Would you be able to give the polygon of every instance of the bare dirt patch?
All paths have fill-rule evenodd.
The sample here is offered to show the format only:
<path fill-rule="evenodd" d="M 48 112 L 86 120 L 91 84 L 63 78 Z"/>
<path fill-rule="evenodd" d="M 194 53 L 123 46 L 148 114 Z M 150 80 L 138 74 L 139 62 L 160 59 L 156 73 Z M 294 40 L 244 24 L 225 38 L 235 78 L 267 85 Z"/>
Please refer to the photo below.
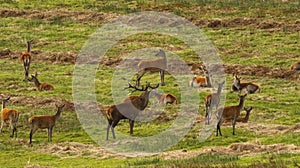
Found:
<path fill-rule="evenodd" d="M 37 152 L 42 153 L 54 154 L 62 158 L 68 158 L 87 157 L 91 157 L 104 159 L 109 158 L 126 158 L 117 154 L 114 154 L 100 147 L 94 145 L 78 143 L 79 142 L 65 142 L 63 143 L 49 144 L 45 145 L 42 149 L 38 149 Z"/>
<path fill-rule="evenodd" d="M 230 145 L 227 147 L 207 147 L 202 149 L 189 151 L 185 150 L 178 150 L 174 151 L 164 152 L 158 155 L 161 157 L 168 160 L 171 159 L 185 159 L 195 157 L 199 155 L 208 154 L 232 155 L 245 156 L 267 153 L 299 153 L 300 151 L 300 147 L 295 145 L 276 144 L 270 145 L 260 145 L 260 144 L 245 142 L 247 143 L 234 143 Z"/>
<path fill-rule="evenodd" d="M 240 128 L 248 130 L 257 134 L 264 135 L 285 134 L 283 133 L 300 133 L 300 123 L 297 124 L 292 126 L 282 125 L 266 124 L 262 124 L 249 122 L 247 123 L 239 123 L 237 124 L 237 128 Z"/>
<path fill-rule="evenodd" d="M 59 19 L 63 21 L 72 20 L 82 23 L 95 22 L 107 22 L 117 17 L 118 15 L 116 14 L 91 11 L 84 10 L 86 11 L 75 11 L 55 10 L 22 10 L 6 8 L 0 8 L 0 17 L 18 17 L 34 19 L 39 19 L 47 21 L 52 21 L 56 19 Z"/>

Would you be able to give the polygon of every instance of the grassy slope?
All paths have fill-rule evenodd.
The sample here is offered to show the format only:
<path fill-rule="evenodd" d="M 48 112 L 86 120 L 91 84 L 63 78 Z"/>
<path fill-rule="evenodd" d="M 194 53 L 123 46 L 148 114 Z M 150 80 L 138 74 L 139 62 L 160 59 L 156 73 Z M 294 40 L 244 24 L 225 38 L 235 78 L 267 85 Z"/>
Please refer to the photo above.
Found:
<path fill-rule="evenodd" d="M 184 17 L 226 18 L 243 16 L 267 19 L 274 19 L 285 22 L 293 22 L 298 19 L 299 4 L 293 2 L 289 3 L 269 2 L 264 4 L 254 1 L 249 4 L 245 2 L 231 1 L 227 3 L 218 2 L 213 3 L 203 2 L 196 5 L 192 2 L 181 1 L 153 2 L 139 1 L 133 2 L 125 1 L 121 4 L 115 1 L 104 2 L 98 3 L 94 1 L 70 1 L 63 4 L 58 1 L 51 1 L 47 2 L 35 1 L 31 3 L 8 1 L 1 2 L 2 7 L 43 10 L 53 8 L 58 8 L 64 10 L 84 10 L 108 12 L 121 14 L 144 10 L 167 10 Z M 40 131 L 33 136 L 37 145 L 32 148 L 18 141 L 10 140 L 7 130 L 0 138 L 0 164 L 9 167 L 19 167 L 29 165 L 38 165 L 58 167 L 72 167 L 76 166 L 83 167 L 87 164 L 91 167 L 96 167 L 100 165 L 121 166 L 172 165 L 181 166 L 185 165 L 210 164 L 212 158 L 215 165 L 224 164 L 231 165 L 230 161 L 236 160 L 238 165 L 266 163 L 270 165 L 274 157 L 279 159 L 278 165 L 293 165 L 295 160 L 300 160 L 299 154 L 265 155 L 243 157 L 227 156 L 201 156 L 188 160 L 164 161 L 156 157 L 132 159 L 101 159 L 86 157 L 63 159 L 54 155 L 35 153 L 36 149 L 41 148 L 47 137 L 44 131 Z M 248 65 L 255 64 L 267 66 L 287 67 L 295 60 L 299 59 L 300 52 L 297 46 L 299 42 L 299 33 L 281 31 L 277 33 L 247 27 L 242 29 L 234 28 L 227 28 L 215 29 L 205 28 L 204 31 L 220 51 L 221 58 L 227 63 Z M 24 45 L 18 41 L 23 38 L 32 39 L 38 39 L 33 49 L 45 51 L 60 52 L 72 51 L 79 52 L 86 39 L 101 23 L 84 24 L 73 20 L 69 21 L 57 19 L 47 21 L 40 19 L 28 19 L 17 17 L 0 18 L 2 24 L 0 28 L 4 38 L 0 39 L 0 49 L 7 48 L 18 51 L 24 51 Z M 247 101 L 247 106 L 254 106 L 257 113 L 252 115 L 250 119 L 257 123 L 293 125 L 299 122 L 299 97 L 295 96 L 295 91 L 299 96 L 299 87 L 295 81 L 283 81 L 279 79 L 244 77 L 260 84 L 264 89 L 257 101 Z M 61 97 L 71 100 L 71 76 L 66 75 L 73 71 L 73 65 L 67 64 L 61 65 L 37 63 L 32 64 L 32 68 L 41 73 L 40 80 L 52 83 L 57 89 L 53 92 L 47 93 L 27 90 L 26 87 L 32 87 L 33 83 L 23 83 L 20 79 L 22 78 L 21 67 L 16 61 L 0 60 L 2 73 L 1 74 L 0 91 L 8 93 L 20 93 L 31 96 L 48 97 Z M 231 128 L 222 128 L 225 135 L 222 139 L 212 136 L 204 143 L 200 143 L 196 136 L 201 126 L 195 126 L 184 139 L 171 149 L 196 149 L 205 146 L 226 146 L 234 142 L 245 142 L 257 139 L 264 144 L 282 143 L 299 145 L 299 135 L 288 133 L 281 135 L 259 135 L 243 129 L 237 129 L 238 136 L 230 136 Z M 108 56 L 119 55 L 130 52 L 136 49 L 148 46 L 157 46 L 164 47 L 171 43 L 176 46 L 176 53 L 189 60 L 189 50 L 180 43 L 166 37 L 162 37 L 157 40 L 153 40 L 146 35 L 131 37 L 123 41 L 107 54 Z M 57 124 L 53 139 L 54 143 L 72 141 L 90 144 L 94 143 L 83 131 L 73 112 L 65 112 Z M 26 121 L 30 115 L 37 114 L 54 113 L 54 109 L 31 109 L 27 107 L 12 106 L 23 113 L 19 125 L 19 138 L 27 141 L 29 129 Z M 162 121 L 154 121 L 148 125 L 136 123 L 134 136 L 145 136 L 153 134 L 167 128 L 168 124 L 161 124 Z M 95 91 L 103 104 L 112 104 L 109 87 L 100 87 Z M 111 77 L 113 70 L 109 67 L 105 67 L 97 74 L 107 79 Z M 128 134 L 128 122 L 121 122 L 117 129 Z M 233 94 L 227 94 L 227 104 L 235 104 L 237 97 Z M 109 86 L 108 81 L 100 80 L 95 83 L 100 86 Z M 158 81 L 157 75 L 148 75 L 145 80 L 154 79 Z M 145 45 L 140 45 L 140 38 L 148 39 Z M 9 164 L 5 164 L 6 160 L 11 159 L 12 156 L 18 156 Z M 264 100 L 263 97 L 274 97 L 275 101 Z M 170 81 L 168 87 L 173 86 L 175 81 Z M 171 114 L 176 109 L 170 108 Z M 201 107 L 200 114 L 205 114 Z M 228 77 L 229 84 L 232 78 Z M 285 88 L 283 91 L 277 88 Z M 12 85 L 16 86 L 8 89 Z"/>

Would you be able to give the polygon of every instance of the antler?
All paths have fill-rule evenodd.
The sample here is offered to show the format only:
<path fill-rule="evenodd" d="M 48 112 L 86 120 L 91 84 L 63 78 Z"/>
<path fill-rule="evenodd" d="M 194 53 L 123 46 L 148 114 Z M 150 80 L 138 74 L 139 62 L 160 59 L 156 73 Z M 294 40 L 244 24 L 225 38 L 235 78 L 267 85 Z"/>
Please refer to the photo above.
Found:
<path fill-rule="evenodd" d="M 134 86 L 128 82 L 128 87 L 123 88 L 126 89 L 132 88 L 135 89 L 131 92 L 140 91 L 146 91 L 148 88 L 155 89 L 159 87 L 159 84 L 155 85 L 156 86 L 151 86 L 149 82 L 146 83 L 146 87 L 145 88 L 143 84 L 142 87 L 143 88 L 138 88 L 135 84 Z"/>

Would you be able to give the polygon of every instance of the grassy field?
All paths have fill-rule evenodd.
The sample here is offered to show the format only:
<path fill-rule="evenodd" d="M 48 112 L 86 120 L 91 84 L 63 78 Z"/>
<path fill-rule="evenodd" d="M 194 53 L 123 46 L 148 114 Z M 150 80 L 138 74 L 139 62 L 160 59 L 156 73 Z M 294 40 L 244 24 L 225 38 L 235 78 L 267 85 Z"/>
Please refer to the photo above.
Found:
<path fill-rule="evenodd" d="M 8 127 L 4 127 L 4 131 L 0 136 L 0 167 L 300 167 L 300 162 L 300 97 L 299 72 L 289 71 L 290 64 L 300 60 L 300 1 L 296 0 L 285 1 L 277 0 L 265 1 L 207 0 L 191 1 L 183 0 L 149 1 L 140 0 L 136 1 L 123 0 L 119 1 L 70 0 L 66 1 L 29 1 L 0 0 L 0 29 L 1 33 L 0 44 L 0 93 L 2 98 L 12 96 L 7 106 L 21 112 L 18 127 L 18 139 L 9 138 L 10 131 Z M 231 93 L 232 73 L 236 72 L 241 75 L 243 81 L 250 81 L 257 84 L 262 88 L 260 93 L 246 96 L 246 106 L 254 108 L 248 123 L 238 123 L 235 136 L 231 135 L 232 127 L 228 124 L 222 127 L 223 137 L 216 137 L 214 132 L 203 142 L 199 141 L 199 132 L 203 130 L 205 110 L 204 98 L 211 90 L 205 89 L 200 91 L 199 110 L 190 130 L 178 143 L 162 152 L 152 156 L 144 157 L 140 156 L 126 157 L 102 148 L 84 130 L 73 107 L 72 76 L 77 55 L 91 35 L 103 25 L 119 16 L 148 10 L 172 13 L 185 18 L 201 28 L 217 49 L 218 54 L 226 66 L 226 105 L 235 105 L 239 101 L 235 93 Z M 96 101 L 104 107 L 115 103 L 112 96 L 112 79 L 119 61 L 136 50 L 151 47 L 163 48 L 179 56 L 184 60 L 193 64 L 199 63 L 199 59 L 191 49 L 182 41 L 166 35 L 150 33 L 140 33 L 121 40 L 108 51 L 96 71 L 95 88 Z M 135 122 L 133 137 L 145 137 L 155 135 L 168 129 L 176 118 L 181 104 L 166 106 L 160 116 L 149 122 Z M 39 130 L 33 137 L 33 146 L 28 145 L 30 129 L 27 120 L 31 115 L 55 114 L 55 103 L 68 103 L 54 129 L 52 144 L 47 142 L 47 134 L 45 130 Z M 56 90 L 48 92 L 39 92 L 31 82 L 23 82 L 23 69 L 18 59 L 19 54 L 26 50 L 25 40 L 34 39 L 31 73 L 38 72 L 40 81 L 53 84 Z M 166 86 L 160 87 L 162 91 L 174 94 L 181 100 L 180 90 L 177 81 L 170 75 L 166 75 Z M 116 128 L 118 137 L 121 133 L 129 136 L 129 125 L 127 121 L 121 121 Z M 141 81 L 160 82 L 159 75 L 147 73 Z M 237 65 L 244 68 L 231 70 Z M 96 129 L 104 133 L 105 129 Z"/>

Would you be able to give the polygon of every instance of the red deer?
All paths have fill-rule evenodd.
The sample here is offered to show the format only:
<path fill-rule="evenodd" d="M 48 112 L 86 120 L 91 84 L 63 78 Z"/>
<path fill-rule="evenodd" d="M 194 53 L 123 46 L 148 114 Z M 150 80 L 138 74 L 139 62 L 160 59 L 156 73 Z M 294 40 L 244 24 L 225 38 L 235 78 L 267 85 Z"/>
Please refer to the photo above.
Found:
<path fill-rule="evenodd" d="M 7 98 L 2 100 L 2 104 L 1 119 L 1 125 L 0 132 L 2 132 L 3 125 L 8 122 L 9 122 L 9 125 L 12 130 L 12 132 L 10 136 L 11 137 L 13 138 L 15 132 L 15 136 L 17 139 L 17 124 L 19 117 L 19 112 L 15 110 L 7 108 L 6 107 L 6 103 L 9 101 L 10 97 Z"/>
<path fill-rule="evenodd" d="M 138 65 L 138 69 L 142 71 L 137 75 L 137 85 L 138 87 L 140 83 L 140 79 L 145 75 L 145 73 L 152 70 L 159 71 L 161 80 L 161 85 L 163 86 L 165 85 L 164 81 L 164 77 L 165 71 L 167 68 L 167 62 L 166 55 L 164 50 L 160 49 L 158 53 L 154 56 L 159 57 L 159 59 L 153 60 L 146 60 L 140 61 Z"/>
<path fill-rule="evenodd" d="M 246 92 L 247 94 L 251 94 L 255 93 L 260 92 L 260 89 L 258 85 L 251 83 L 241 83 L 240 81 L 241 77 L 239 77 L 236 75 L 234 75 L 234 81 L 232 85 L 232 91 L 237 92 Z"/>
<path fill-rule="evenodd" d="M 207 95 L 205 98 L 206 116 L 205 114 L 206 119 L 206 123 L 209 125 L 211 115 L 213 107 L 215 106 L 217 111 L 220 101 L 220 97 L 223 85 L 224 85 L 225 81 L 224 81 L 220 83 L 218 83 L 218 88 L 217 93 Z"/>
<path fill-rule="evenodd" d="M 27 41 L 27 52 L 22 53 L 20 56 L 20 61 L 22 65 L 23 63 L 24 73 L 24 81 L 28 81 L 29 69 L 30 69 L 31 57 L 31 47 L 33 40 L 29 40 L 31 41 Z"/>
<path fill-rule="evenodd" d="M 197 76 L 195 75 L 190 82 L 190 86 L 193 87 L 212 87 L 211 79 L 211 75 L 209 74 L 207 70 L 206 70 L 202 67 L 199 68 L 199 69 L 204 71 L 204 75 L 206 76 Z"/>
<path fill-rule="evenodd" d="M 235 135 L 235 127 L 236 121 L 239 116 L 242 109 L 243 109 L 245 98 L 247 94 L 243 95 L 239 95 L 239 99 L 240 99 L 239 105 L 235 106 L 227 106 L 223 108 L 218 109 L 216 112 L 218 120 L 217 127 L 217 131 L 216 135 L 217 137 L 219 132 L 221 137 L 222 135 L 221 130 L 220 128 L 224 121 L 227 120 L 232 120 L 233 131 L 232 134 Z"/>
<path fill-rule="evenodd" d="M 171 104 L 178 104 L 178 100 L 177 100 L 176 96 L 175 96 L 171 94 L 164 94 L 158 93 L 157 89 L 153 89 L 152 91 L 151 89 L 150 96 L 150 97 L 154 96 L 158 101 L 161 104 L 166 104 L 164 105 Z"/>
<path fill-rule="evenodd" d="M 244 116 L 243 118 L 241 117 L 237 118 L 236 122 L 238 122 L 247 123 L 249 119 L 250 113 L 251 112 L 253 108 L 252 107 L 248 108 L 244 107 L 244 109 L 246 112 L 245 118 Z M 232 121 L 230 120 L 226 120 L 225 123 Z"/>
<path fill-rule="evenodd" d="M 297 62 L 291 65 L 290 69 L 293 70 L 300 70 L 300 61 L 298 62 Z"/>
<path fill-rule="evenodd" d="M 56 104 L 57 110 L 57 111 L 55 115 L 49 115 L 33 116 L 28 119 L 28 121 L 30 125 L 31 129 L 30 134 L 30 145 L 32 142 L 32 137 L 35 132 L 39 129 L 43 129 L 47 128 L 48 130 L 48 142 L 51 142 L 52 140 L 52 133 L 53 127 L 54 127 L 56 122 L 60 117 L 62 110 L 65 105 L 64 104 L 60 106 L 57 106 Z"/>
<path fill-rule="evenodd" d="M 140 111 L 144 110 L 148 104 L 150 91 L 147 89 L 154 89 L 158 87 L 159 85 L 154 86 L 154 87 L 150 86 L 150 83 L 147 83 L 146 88 L 142 87 L 141 89 L 136 86 L 132 86 L 129 82 L 129 88 L 134 88 L 136 92 L 137 91 L 143 91 L 143 93 L 139 96 L 131 96 L 125 99 L 123 103 L 121 103 L 114 105 L 110 106 L 106 111 L 106 117 L 108 121 L 106 140 L 108 140 L 109 131 L 110 127 L 113 135 L 114 140 L 115 138 L 114 127 L 117 125 L 120 120 L 125 119 L 129 119 L 130 129 L 130 134 L 133 134 L 134 121 Z"/>
<path fill-rule="evenodd" d="M 31 79 L 29 79 L 30 82 L 34 82 L 35 86 L 37 87 L 39 91 L 43 91 L 54 90 L 54 88 L 51 84 L 47 83 L 40 83 L 37 77 L 38 75 L 36 72 L 34 76 L 33 74 Z"/>

